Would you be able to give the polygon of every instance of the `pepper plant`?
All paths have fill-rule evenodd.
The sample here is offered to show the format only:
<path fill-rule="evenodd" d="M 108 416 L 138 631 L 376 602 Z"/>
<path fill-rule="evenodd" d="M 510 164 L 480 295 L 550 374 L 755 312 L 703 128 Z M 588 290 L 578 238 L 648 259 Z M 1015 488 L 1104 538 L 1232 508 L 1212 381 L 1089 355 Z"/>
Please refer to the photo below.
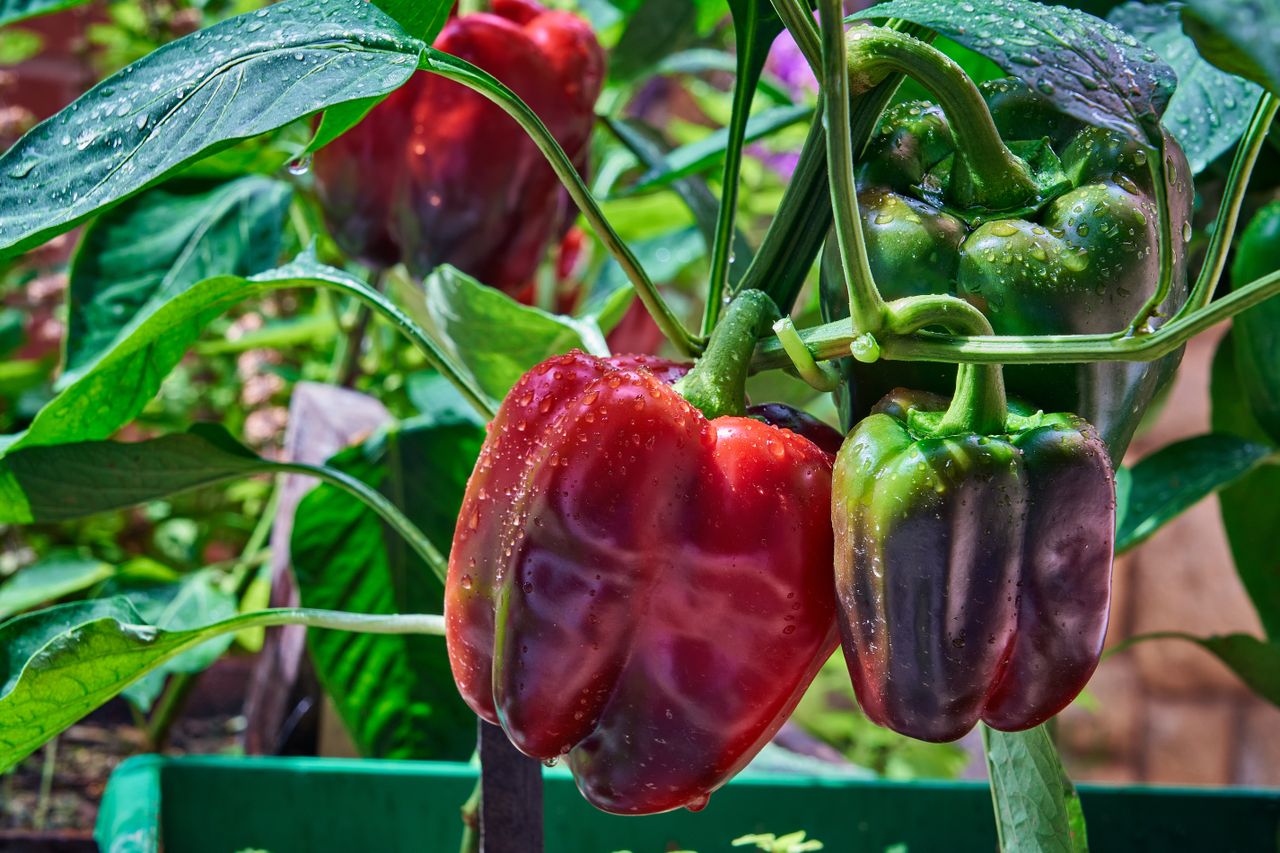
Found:
<path fill-rule="evenodd" d="M 154 624 L 123 588 L 46 607 L 29 594 L 0 627 L 0 770 L 11 767 L 85 714 L 156 671 L 189 672 L 208 640 L 271 625 L 309 625 L 315 666 L 362 750 L 377 755 L 465 758 L 476 714 L 529 757 L 566 761 L 591 803 L 624 814 L 700 808 L 774 736 L 838 644 L 867 717 L 915 739 L 952 741 L 981 721 L 1001 842 L 1006 850 L 1086 849 L 1083 816 L 1043 725 L 1083 689 L 1103 653 L 1112 557 L 1217 489 L 1240 576 L 1267 636 L 1165 637 L 1204 645 L 1263 697 L 1280 705 L 1280 586 L 1272 547 L 1280 378 L 1276 361 L 1280 212 L 1256 198 L 1280 90 L 1280 7 L 1264 0 L 1117 5 L 1108 18 L 1025 0 L 888 0 L 847 17 L 839 0 L 737 0 L 592 12 L 608 52 L 583 17 L 520 0 L 452 13 L 447 0 L 286 0 L 221 18 L 124 66 L 0 154 L 0 256 L 9 262 L 84 224 L 72 269 L 62 367 L 50 395 L 0 442 L 0 517 L 27 526 L 80 518 L 256 475 L 307 475 L 324 483 L 299 505 L 290 552 L 303 606 Z M 284 294 L 348 308 L 329 379 L 358 380 L 369 348 L 421 367 L 407 393 L 421 411 L 321 465 L 269 458 L 212 422 L 120 441 L 207 328 L 229 310 Z M 1235 317 L 1214 371 L 1214 431 L 1122 468 L 1128 444 L 1172 377 L 1187 339 Z M 672 70 L 734 74 L 722 129 L 677 146 L 642 120 L 646 82 Z M 616 224 L 651 198 L 673 198 L 704 259 L 693 300 L 654 281 L 679 277 L 669 244 Z M 753 149 L 800 130 L 804 143 L 762 226 L 748 184 L 760 161 Z M 818 84 L 817 104 L 795 103 L 764 70 L 771 44 L 790 38 Z M 632 352 L 611 332 L 633 296 L 665 341 L 662 353 Z M 229 582 L 243 603 L 276 504 L 270 502 Z M 734 54 L 672 53 L 725 20 Z M 71 5 L 65 0 L 0 3 L 0 25 Z M 378 671 L 390 697 L 375 720 L 362 666 Z M 401 380 L 363 386 L 403 404 Z M 821 421 L 828 393 L 838 403 L 841 430 Z M 776 396 L 747 401 L 748 376 Z M 49 600 L 95 587 L 50 586 Z"/>

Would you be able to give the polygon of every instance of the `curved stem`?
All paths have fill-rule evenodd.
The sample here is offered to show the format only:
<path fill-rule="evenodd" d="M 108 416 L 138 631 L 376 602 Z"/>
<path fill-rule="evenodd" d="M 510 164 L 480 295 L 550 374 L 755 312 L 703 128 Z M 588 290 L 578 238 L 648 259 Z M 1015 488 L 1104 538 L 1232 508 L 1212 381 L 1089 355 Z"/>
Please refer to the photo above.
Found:
<path fill-rule="evenodd" d="M 1007 416 L 1007 401 L 1001 366 L 997 364 L 979 364 L 961 363 L 958 367 L 955 392 L 948 407 L 937 426 L 931 431 L 938 436 L 972 433 L 987 435 L 1004 432 Z M 993 331 L 989 320 L 974 306 L 958 298 L 945 295 L 925 295 L 896 300 L 888 305 L 888 329 L 892 334 L 907 335 L 929 326 L 941 326 L 953 332 L 989 334 Z"/>
<path fill-rule="evenodd" d="M 854 177 L 852 141 L 850 137 L 850 93 L 848 65 L 843 24 L 843 8 L 840 0 L 822 0 L 819 4 L 822 40 L 824 120 L 826 124 L 827 156 L 835 234 L 840 252 L 841 266 L 848 287 L 851 317 L 854 329 L 860 333 L 878 333 L 885 319 L 885 304 L 874 282 L 862 230 Z"/>
<path fill-rule="evenodd" d="M 1150 149 L 1149 168 L 1152 179 L 1154 201 L 1158 216 L 1158 254 L 1159 266 L 1157 288 L 1131 321 L 1127 332 L 1132 335 L 1149 334 L 1152 330 L 1151 321 L 1159 307 L 1166 299 L 1172 286 L 1174 253 L 1173 246 L 1174 239 L 1172 217 L 1169 207 L 1168 184 L 1172 162 L 1166 163 L 1165 147 L 1167 143 L 1162 139 L 1160 147 Z"/>
<path fill-rule="evenodd" d="M 1037 197 L 1037 187 L 1025 164 L 1008 149 L 997 131 L 989 109 L 978 88 L 960 66 L 936 48 L 909 35 L 877 27 L 856 27 L 848 33 L 848 59 L 852 74 L 851 87 L 857 95 L 877 84 L 890 72 L 902 72 L 914 78 L 934 96 L 946 115 L 957 147 L 956 163 L 947 192 L 958 206 L 980 206 L 996 209 L 1021 207 Z"/>
<path fill-rule="evenodd" d="M 363 614 L 307 608 L 272 608 L 239 615 L 215 624 L 221 628 L 238 631 L 248 628 L 295 624 L 315 628 L 349 631 L 359 633 L 400 634 L 421 634 L 443 636 L 445 632 L 445 621 L 442 615 L 416 614 Z"/>
<path fill-rule="evenodd" d="M 786 352 L 800 378 L 816 390 L 830 392 L 838 389 L 844 380 L 834 365 L 817 362 L 801 340 L 792 320 L 789 316 L 784 316 L 772 325 L 774 333 Z"/>
<path fill-rule="evenodd" d="M 736 297 L 713 332 L 705 351 L 691 370 L 675 384 L 674 388 L 709 419 L 727 416 L 741 416 L 745 414 L 745 386 L 753 347 L 757 338 L 768 333 L 778 314 L 777 308 L 768 296 L 759 291 L 745 291 Z"/>
<path fill-rule="evenodd" d="M 520 125 L 542 152 L 572 198 L 636 289 L 637 294 L 661 330 L 684 355 L 696 355 L 701 346 L 683 325 L 646 274 L 635 256 L 609 223 L 568 156 L 538 116 L 511 90 L 488 73 L 459 58 L 427 48 L 420 63 L 420 67 L 472 89 L 497 105 Z"/>
<path fill-rule="evenodd" d="M 414 551 L 426 564 L 443 584 L 447 580 L 447 558 L 440 553 L 421 530 L 411 521 L 388 499 L 380 492 L 361 480 L 339 470 L 325 466 L 300 463 L 280 463 L 273 467 L 282 472 L 301 474 L 314 477 L 342 489 L 358 499 L 379 515 Z"/>
<path fill-rule="evenodd" d="M 1280 106 L 1280 101 L 1269 92 L 1264 92 L 1257 104 L 1249 125 L 1236 152 L 1224 189 L 1223 196 L 1199 274 L 1186 302 L 1175 315 L 1176 319 L 1203 308 L 1210 300 L 1224 269 L 1238 221 L 1242 203 L 1257 158 L 1266 140 L 1269 128 Z"/>
<path fill-rule="evenodd" d="M 1212 302 L 1205 308 L 1169 322 L 1152 334 L 1131 336 L 1124 333 L 1088 335 L 1048 335 L 1029 338 L 1013 336 L 969 336 L 945 335 L 922 331 L 905 337 L 887 336 L 879 342 L 884 356 L 892 360 L 945 362 L 1042 364 L 1108 361 L 1150 361 L 1164 357 L 1201 332 L 1280 293 L 1280 274 L 1279 270 L 1254 281 Z M 839 358 L 848 354 L 850 345 L 856 337 L 849 320 L 842 320 L 799 332 L 801 339 L 817 359 Z M 751 366 L 753 370 L 777 369 L 790 363 L 777 340 L 767 339 L 758 344 Z"/>

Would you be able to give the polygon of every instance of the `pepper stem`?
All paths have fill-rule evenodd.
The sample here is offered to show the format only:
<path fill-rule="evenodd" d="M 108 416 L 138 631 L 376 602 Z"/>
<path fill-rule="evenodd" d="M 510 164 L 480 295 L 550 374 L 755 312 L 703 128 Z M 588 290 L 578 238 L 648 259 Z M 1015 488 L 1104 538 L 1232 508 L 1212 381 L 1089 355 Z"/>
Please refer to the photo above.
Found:
<path fill-rule="evenodd" d="M 758 339 L 770 333 L 772 324 L 779 316 L 778 309 L 768 296 L 757 290 L 747 290 L 740 293 L 726 309 L 724 315 L 713 331 L 703 354 L 689 373 L 675 384 L 675 390 L 710 419 L 726 416 L 741 416 L 745 414 L 745 386 L 752 354 Z"/>
<path fill-rule="evenodd" d="M 857 95 L 878 84 L 888 72 L 901 72 L 913 77 L 934 96 L 946 115 L 956 144 L 956 157 L 947 191 L 949 199 L 959 207 L 982 207 L 995 210 L 1023 207 L 1037 199 L 1038 189 L 1026 163 L 1011 152 L 1000 137 L 986 103 L 973 81 L 960 66 L 936 48 L 907 34 L 876 27 L 857 27 L 847 33 L 847 46 L 853 94 Z"/>
<path fill-rule="evenodd" d="M 1007 401 L 1001 365 L 996 364 L 959 363 L 957 373 L 956 388 L 949 407 L 936 424 L 930 424 L 929 431 L 934 436 L 974 433 L 987 435 L 1003 433 L 1006 429 Z M 944 295 L 931 295 L 905 298 L 888 304 L 890 330 L 896 334 L 909 334 L 929 326 L 940 326 L 955 334 L 988 335 L 993 333 L 989 320 L 976 307 L 956 297 Z"/>

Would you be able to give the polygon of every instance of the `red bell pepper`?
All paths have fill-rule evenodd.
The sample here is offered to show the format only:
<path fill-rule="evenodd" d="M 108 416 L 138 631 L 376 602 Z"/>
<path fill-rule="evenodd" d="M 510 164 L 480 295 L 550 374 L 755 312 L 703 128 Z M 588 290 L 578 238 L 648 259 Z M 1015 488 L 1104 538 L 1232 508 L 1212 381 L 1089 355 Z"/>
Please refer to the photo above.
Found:
<path fill-rule="evenodd" d="M 704 805 L 709 794 L 740 770 L 779 728 L 837 642 L 831 564 L 833 545 L 829 514 L 832 455 L 798 432 L 743 415 L 744 365 L 759 324 L 751 316 L 768 298 L 751 292 L 738 298 L 717 330 L 707 354 L 683 379 L 684 367 L 646 357 L 597 358 L 577 352 L 549 359 L 525 375 L 502 403 L 469 482 L 451 552 L 445 607 L 449 655 L 459 690 L 479 716 L 503 726 L 518 749 L 542 760 L 565 756 L 585 797 L 607 812 L 643 814 Z M 831 446 L 840 442 L 835 431 L 777 404 L 765 408 Z"/>
<path fill-rule="evenodd" d="M 415 274 L 425 274 L 438 264 L 449 263 L 487 284 L 530 299 L 533 276 L 549 245 L 566 231 L 574 214 L 571 202 L 535 144 L 501 108 L 462 85 L 428 73 L 420 73 L 371 112 L 363 122 L 315 154 L 316 185 L 335 237 L 346 251 L 377 267 L 403 260 Z M 492 11 L 451 18 L 432 46 L 486 70 L 517 93 L 538 114 L 581 171 L 585 168 L 595 106 L 604 77 L 604 54 L 588 23 L 571 13 L 547 10 L 532 0 L 492 0 Z"/>

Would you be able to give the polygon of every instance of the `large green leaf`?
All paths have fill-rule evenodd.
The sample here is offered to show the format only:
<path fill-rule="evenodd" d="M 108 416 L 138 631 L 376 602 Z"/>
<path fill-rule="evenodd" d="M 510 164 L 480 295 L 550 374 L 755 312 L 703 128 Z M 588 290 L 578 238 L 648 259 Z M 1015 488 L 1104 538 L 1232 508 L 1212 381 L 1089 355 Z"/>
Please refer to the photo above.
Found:
<path fill-rule="evenodd" d="M 13 451 L 0 460 L 0 521 L 11 523 L 54 522 L 127 507 L 216 483 L 271 469 L 279 463 L 262 459 L 234 440 L 220 425 L 195 423 L 187 433 L 170 435 L 135 443 L 97 441 L 25 448 Z"/>
<path fill-rule="evenodd" d="M 25 431 L 0 438 L 0 451 L 9 452 L 26 447 L 105 439 L 137 415 L 154 395 L 165 378 L 210 321 L 241 301 L 287 287 L 330 287 L 383 306 L 384 313 L 400 317 L 402 326 L 413 326 L 385 297 L 348 273 L 319 264 L 309 252 L 290 264 L 253 276 L 220 275 L 204 279 L 162 303 L 151 302 L 144 306 L 117 336 L 111 348 L 92 361 L 85 362 L 64 381 L 65 387 L 39 411 Z"/>
<path fill-rule="evenodd" d="M 1222 69 L 1258 83 L 1274 93 L 1280 94 L 1280 5 L 1273 0 L 1188 0 L 1183 16 L 1185 30 L 1194 39 L 1205 58 Z"/>
<path fill-rule="evenodd" d="M 404 83 L 416 68 L 424 43 L 408 37 L 374 5 L 358 0 L 287 0 L 281 3 L 238 16 L 164 46 L 95 86 L 76 102 L 32 130 L 0 158 L 0 257 L 16 254 L 70 228 L 83 219 L 134 194 L 186 164 L 215 151 L 332 106 L 353 102 L 370 103 Z"/>
<path fill-rule="evenodd" d="M 1275 450 L 1268 445 L 1224 433 L 1210 433 L 1171 444 L 1144 458 L 1132 468 L 1125 509 L 1118 513 L 1117 552 L 1128 550 L 1146 539 L 1162 526 L 1202 499 L 1240 479 L 1275 455 Z"/>
<path fill-rule="evenodd" d="M 1156 53 L 1119 28 L 1076 9 L 1024 0 L 970 0 L 961 4 L 948 0 L 889 0 L 854 14 L 854 18 L 901 18 L 932 29 L 990 59 L 1007 72 L 1025 80 L 1068 114 L 1091 124 L 1110 129 L 1147 144 L 1154 138 L 1156 124 L 1174 91 L 1176 76 Z"/>
<path fill-rule="evenodd" d="M 1232 338 L 1235 343 L 1235 361 L 1240 387 L 1252 415 L 1272 443 L 1280 443 L 1280 299 L 1272 298 L 1237 316 L 1233 322 Z M 1273 201 L 1257 212 L 1239 239 L 1231 272 L 1232 288 L 1238 289 L 1263 276 L 1280 269 L 1280 201 Z"/>
<path fill-rule="evenodd" d="M 1194 173 L 1199 173 L 1211 162 L 1234 145 L 1244 132 L 1260 92 L 1255 84 L 1219 70 L 1201 58 L 1194 43 L 1183 31 L 1179 11 L 1183 4 L 1176 2 L 1148 5 L 1135 1 L 1119 6 L 1108 15 L 1108 20 L 1153 48 L 1177 73 L 1177 86 L 1163 118 L 1164 123 L 1178 141 L 1186 154 Z"/>
<path fill-rule="evenodd" d="M 279 260 L 283 225 L 292 193 L 288 185 L 262 176 L 249 176 L 217 186 L 181 184 L 161 186 L 133 198 L 96 220 L 86 232 L 70 271 L 65 371 L 61 386 L 71 383 L 81 368 L 96 361 L 137 314 L 150 311 L 205 278 L 218 274 L 251 275 L 273 267 Z"/>
<path fill-rule="evenodd" d="M 1062 765 L 1047 729 L 1042 725 L 1023 732 L 1002 732 L 982 726 L 1001 853 L 1084 853 L 1088 849 L 1084 817 L 1079 798 Z"/>
<path fill-rule="evenodd" d="M 0 585 L 0 620 L 8 618 L 16 613 L 49 603 L 68 595 L 88 589 L 112 576 L 115 572 L 114 567 L 99 560 L 71 552 L 55 552 L 22 569 Z"/>
<path fill-rule="evenodd" d="M 167 631 L 147 623 L 126 597 L 114 597 L 66 604 L 12 618 L 0 624 L 0 774 L 7 771 L 49 739 L 113 697 L 153 669 L 214 638 L 249 628 L 288 624 L 300 624 L 360 631 L 441 633 L 440 617 L 407 619 L 297 610 L 278 610 L 251 612 L 189 630 Z"/>
<path fill-rule="evenodd" d="M 376 5 L 393 18 L 406 33 L 427 43 L 431 42 L 444 26 L 454 0 L 375 0 Z"/>
<path fill-rule="evenodd" d="M 197 629 L 234 616 L 238 610 L 238 602 L 234 595 L 221 587 L 213 573 L 207 570 L 193 573 L 176 582 L 130 591 L 125 595 L 147 623 L 168 631 Z M 229 647 L 234 640 L 234 633 L 224 633 L 166 660 L 124 689 L 123 696 L 145 712 L 159 695 L 168 676 L 175 673 L 198 673 L 212 665 Z"/>
<path fill-rule="evenodd" d="M 1266 634 L 1273 642 L 1280 641 L 1280 549 L 1276 549 L 1276 532 L 1280 527 L 1280 467 L 1269 465 L 1258 468 L 1219 493 L 1222 517 L 1238 575 L 1258 614 Z M 1233 332 L 1220 344 L 1214 361 L 1211 379 L 1212 423 L 1214 431 L 1232 433 L 1253 441 L 1266 442 L 1267 438 L 1251 410 L 1236 367 L 1237 355 Z"/>
<path fill-rule="evenodd" d="M 484 285 L 452 267 L 442 265 L 427 278 L 422 287 L 398 281 L 397 295 L 408 311 L 433 333 L 448 355 L 492 398 L 500 400 L 523 374 L 549 356 L 577 348 L 602 356 L 608 352 L 600 323 L 594 316 L 574 317 L 553 314 L 518 302 L 500 291 Z M 631 299 L 629 290 L 611 295 L 611 300 Z M 614 320 L 617 312 L 603 305 L 600 313 Z"/>
<path fill-rule="evenodd" d="M 443 640 L 434 637 L 386 636 L 308 632 L 308 644 L 315 669 L 361 753 L 370 757 L 417 759 L 464 759 L 474 750 L 475 718 L 455 691 Z M 321 485 L 303 499 L 296 514 L 291 542 L 291 559 L 302 603 L 309 607 L 355 609 L 366 613 L 441 612 L 443 582 L 367 509 L 344 493 Z M 396 426 L 334 457 L 329 464 L 376 485 L 418 525 L 442 552 L 447 552 L 466 482 L 483 440 L 483 429 L 470 418 L 452 416 L 444 406 L 437 415 Z"/>

